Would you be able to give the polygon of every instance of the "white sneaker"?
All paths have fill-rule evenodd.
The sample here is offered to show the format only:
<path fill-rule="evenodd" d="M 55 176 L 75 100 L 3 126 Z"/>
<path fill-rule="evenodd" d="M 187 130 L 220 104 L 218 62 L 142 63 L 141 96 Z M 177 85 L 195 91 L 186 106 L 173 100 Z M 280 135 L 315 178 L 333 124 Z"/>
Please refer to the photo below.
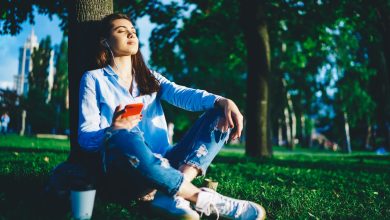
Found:
<path fill-rule="evenodd" d="M 153 210 L 167 218 L 172 219 L 196 220 L 197 220 L 201 219 L 198 213 L 192 209 L 191 210 L 190 202 L 179 196 L 170 197 L 158 191 L 157 192 L 153 201 L 151 201 L 150 205 Z"/>
<path fill-rule="evenodd" d="M 266 215 L 265 209 L 261 206 L 253 202 L 243 200 L 239 200 L 227 197 L 207 188 L 201 188 L 202 190 L 198 195 L 195 209 L 203 215 L 204 214 L 208 216 L 211 214 L 217 214 L 217 220 L 221 216 L 228 219 L 247 220 L 261 220 L 265 219 Z"/>

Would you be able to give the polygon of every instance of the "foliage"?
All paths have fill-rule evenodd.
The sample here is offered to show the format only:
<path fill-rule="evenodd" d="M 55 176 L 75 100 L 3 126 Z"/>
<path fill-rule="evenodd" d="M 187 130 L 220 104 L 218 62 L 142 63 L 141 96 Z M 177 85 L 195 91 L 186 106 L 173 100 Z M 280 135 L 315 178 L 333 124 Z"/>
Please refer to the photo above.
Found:
<path fill-rule="evenodd" d="M 21 30 L 21 24 L 27 20 L 30 24 L 34 24 L 34 9 L 36 9 L 39 14 L 44 14 L 49 16 L 50 18 L 54 15 L 56 15 L 60 18 L 61 22 L 60 26 L 65 33 L 67 33 L 67 23 L 68 11 L 66 5 L 66 0 L 47 1 L 45 0 L 34 0 L 26 2 L 27 1 L 14 1 L 2 1 L 2 4 L 0 8 L 0 34 L 9 34 L 13 35 L 18 34 Z"/>
<path fill-rule="evenodd" d="M 193 1 L 187 1 L 183 4 L 173 3 L 163 5 L 158 9 L 158 13 L 150 14 L 151 20 L 158 25 L 153 31 L 150 39 L 151 57 L 150 63 L 154 69 L 161 72 L 169 78 L 179 84 L 194 88 L 203 89 L 213 93 L 228 97 L 235 101 L 242 110 L 245 106 L 245 70 L 246 66 L 245 61 L 246 52 L 242 34 L 238 26 L 238 18 L 230 15 L 238 15 L 238 2 L 218 1 L 210 4 Z M 182 126 L 184 121 L 193 120 L 196 116 L 190 113 L 181 111 L 170 106 L 166 108 L 167 115 L 176 115 L 174 120 L 175 124 L 181 124 L 176 127 L 178 134 L 189 128 L 190 123 L 186 122 L 187 126 Z"/>
<path fill-rule="evenodd" d="M 53 128 L 53 123 L 54 113 L 52 108 L 48 103 L 49 92 L 48 79 L 48 75 L 49 63 L 52 52 L 51 44 L 51 40 L 49 36 L 41 40 L 38 48 L 34 48 L 31 58 L 33 68 L 29 75 L 29 84 L 28 95 L 27 99 L 25 103 L 27 111 L 27 118 L 28 124 L 30 124 L 34 132 L 46 132 Z"/>
<path fill-rule="evenodd" d="M 260 203 L 266 208 L 268 219 L 386 219 L 390 217 L 389 200 L 390 193 L 389 156 L 378 156 L 368 153 L 355 153 L 348 155 L 336 153 L 314 152 L 298 148 L 295 153 L 279 148 L 275 148 L 274 158 L 263 160 L 246 158 L 238 148 L 224 149 L 212 164 L 207 173 L 207 177 L 219 182 L 218 191 L 223 194 Z M 43 190 L 47 180 L 49 171 L 55 166 L 66 159 L 69 149 L 69 141 L 30 138 L 15 136 L 4 137 L 0 136 L 0 214 L 0 218 L 22 219 L 26 218 L 47 219 L 70 219 L 69 200 L 66 204 L 48 203 L 45 199 Z M 103 200 L 98 191 L 93 214 L 96 219 L 159 219 L 141 206 L 133 202 L 123 205 Z M 204 177 L 196 180 L 195 184 L 200 186 Z M 61 204 L 66 212 L 56 212 Z"/>
<path fill-rule="evenodd" d="M 52 93 L 51 104 L 54 109 L 56 115 L 55 120 L 56 121 L 55 126 L 58 131 L 62 132 L 69 128 L 69 108 L 67 105 L 69 83 L 68 80 L 68 42 L 66 38 L 64 38 L 57 49 L 56 54 L 56 73 L 54 77 L 53 87 L 51 93 Z"/>

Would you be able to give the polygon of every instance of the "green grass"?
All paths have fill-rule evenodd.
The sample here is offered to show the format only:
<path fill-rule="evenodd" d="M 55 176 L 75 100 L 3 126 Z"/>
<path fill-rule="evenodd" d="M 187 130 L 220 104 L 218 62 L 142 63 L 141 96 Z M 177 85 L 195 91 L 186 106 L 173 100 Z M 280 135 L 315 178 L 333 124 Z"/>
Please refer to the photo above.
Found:
<path fill-rule="evenodd" d="M 218 191 L 223 194 L 238 198 L 251 200 L 261 204 L 267 209 L 268 219 L 390 219 L 390 156 L 378 156 L 372 153 L 357 152 L 350 155 L 320 151 L 311 152 L 305 149 L 298 149 L 293 152 L 276 147 L 273 158 L 267 159 L 253 159 L 245 157 L 240 147 L 229 147 L 220 153 L 208 170 L 207 177 L 219 182 Z M 53 217 L 44 214 L 48 209 L 52 209 L 54 205 L 45 203 L 42 192 L 50 171 L 53 167 L 67 158 L 69 151 L 69 142 L 60 140 L 40 139 L 29 137 L 10 136 L 6 137 L 0 136 L 0 219 L 49 219 Z M 131 203 L 127 206 L 108 202 L 103 200 L 98 196 L 94 209 L 94 219 L 143 219 L 158 218 L 147 215 L 135 203 Z M 56 216 L 57 219 L 69 219 L 70 215 L 69 212 Z M 203 179 L 196 179 L 195 184 L 200 185 Z"/>

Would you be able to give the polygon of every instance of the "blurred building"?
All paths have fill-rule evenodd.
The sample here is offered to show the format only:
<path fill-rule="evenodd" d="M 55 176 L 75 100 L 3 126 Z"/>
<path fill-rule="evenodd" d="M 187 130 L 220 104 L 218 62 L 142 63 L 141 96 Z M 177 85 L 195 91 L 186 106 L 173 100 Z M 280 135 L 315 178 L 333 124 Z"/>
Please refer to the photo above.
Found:
<path fill-rule="evenodd" d="M 38 39 L 34 32 L 34 29 L 32 29 L 31 34 L 27 38 L 23 46 L 19 50 L 19 62 L 18 73 L 14 79 L 14 86 L 16 91 L 18 95 L 23 95 L 21 96 L 27 97 L 28 92 L 29 88 L 29 82 L 28 80 L 30 72 L 32 71 L 33 65 L 31 57 L 34 49 L 39 47 Z M 50 99 L 50 92 L 53 84 L 53 80 L 55 72 L 54 63 L 54 51 L 52 51 L 51 54 L 48 71 L 49 72 L 48 77 L 48 84 L 49 82 L 48 91 L 48 98 L 46 101 L 47 103 Z"/>

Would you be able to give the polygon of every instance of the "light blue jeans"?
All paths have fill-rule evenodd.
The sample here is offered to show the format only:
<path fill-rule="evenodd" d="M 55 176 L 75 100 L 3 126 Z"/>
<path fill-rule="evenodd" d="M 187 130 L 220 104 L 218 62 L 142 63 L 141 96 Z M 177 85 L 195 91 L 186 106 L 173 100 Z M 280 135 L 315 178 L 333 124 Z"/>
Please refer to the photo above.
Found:
<path fill-rule="evenodd" d="M 113 132 L 108 132 L 106 140 L 106 148 L 104 153 L 103 160 L 107 176 L 107 181 L 111 187 L 118 187 L 125 191 L 132 197 L 137 197 L 141 196 L 150 189 L 157 189 L 171 196 L 175 195 L 178 191 L 183 181 L 183 175 L 178 169 L 181 165 L 186 164 L 193 166 L 201 170 L 203 176 L 210 164 L 229 137 L 230 129 L 224 133 L 217 127 L 219 119 L 224 116 L 223 110 L 218 108 L 214 108 L 202 114 L 191 128 L 180 141 L 163 156 L 153 153 L 143 137 L 143 133 L 138 129 L 126 130 L 117 130 Z"/>

